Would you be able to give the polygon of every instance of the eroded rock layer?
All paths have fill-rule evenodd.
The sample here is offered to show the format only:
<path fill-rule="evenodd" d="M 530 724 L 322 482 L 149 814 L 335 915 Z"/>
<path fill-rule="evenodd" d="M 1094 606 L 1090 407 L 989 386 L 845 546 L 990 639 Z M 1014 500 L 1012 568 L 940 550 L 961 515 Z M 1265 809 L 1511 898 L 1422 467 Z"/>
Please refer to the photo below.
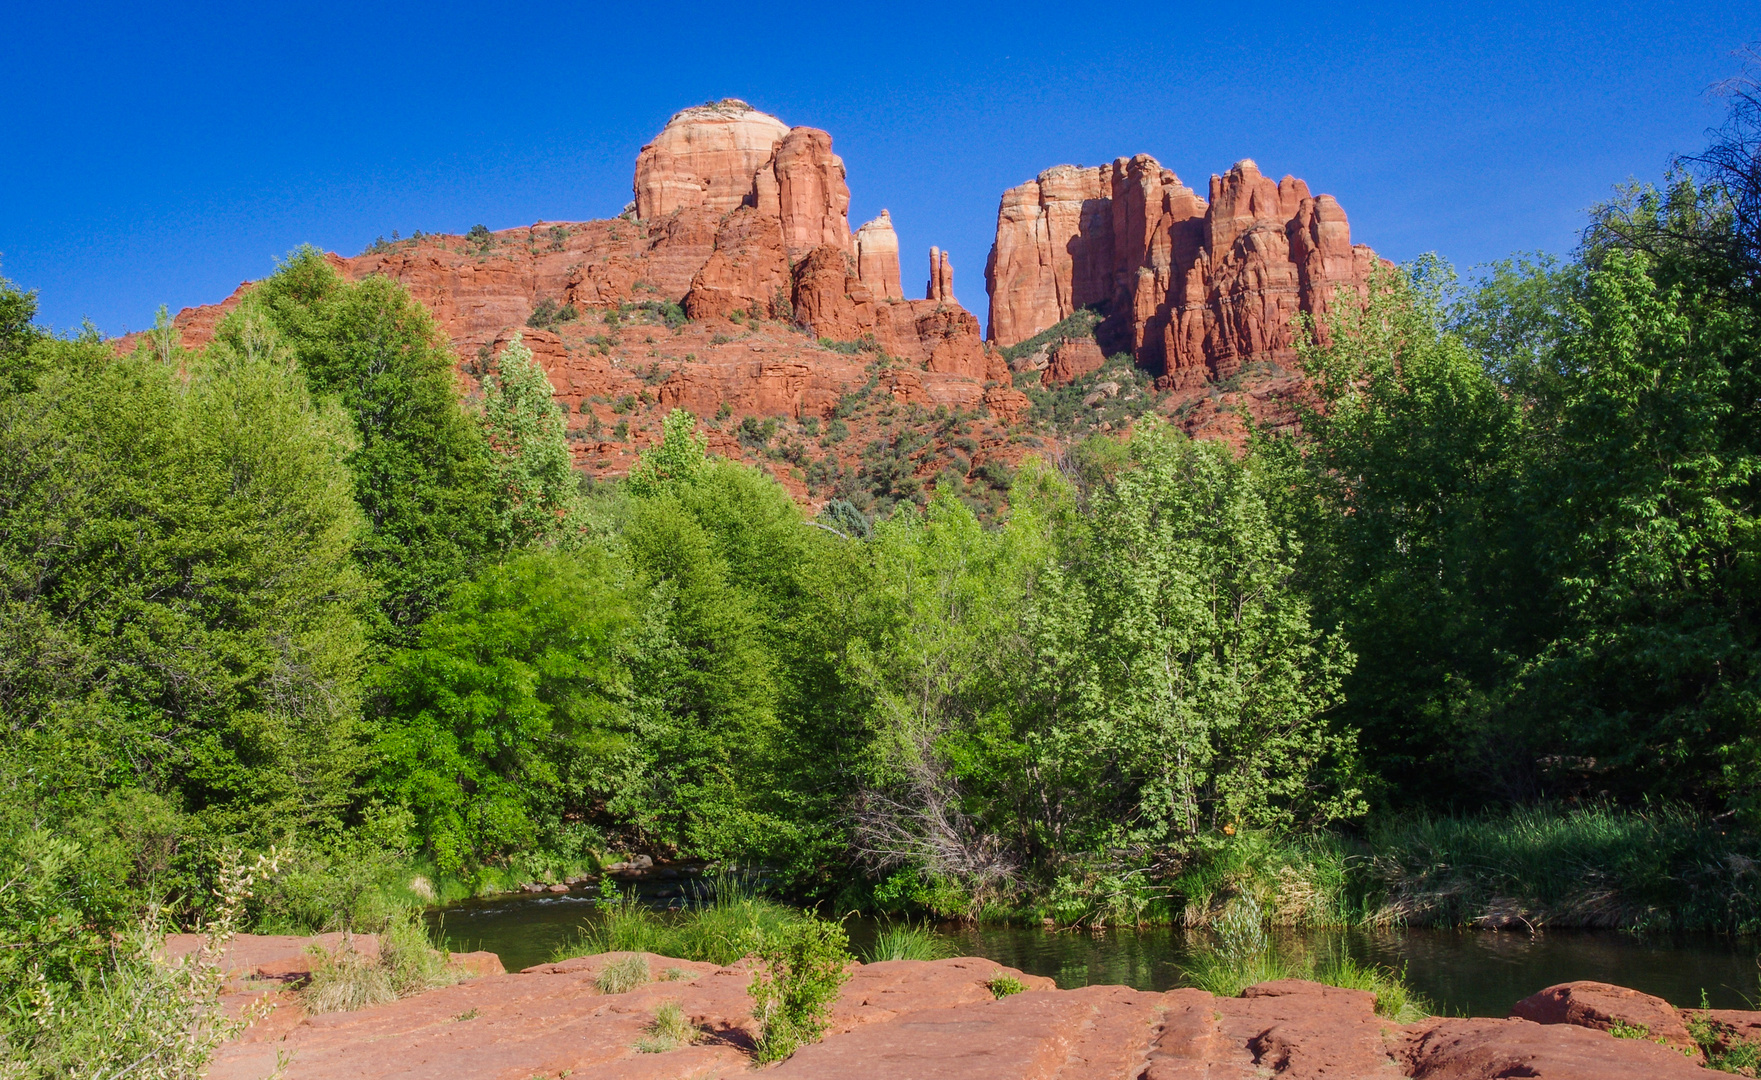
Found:
<path fill-rule="evenodd" d="M 1275 183 L 1247 159 L 1211 180 L 1207 202 L 1148 154 L 1092 168 L 1059 165 L 1004 193 L 999 207 L 996 238 L 986 270 L 992 342 L 1005 347 L 1021 342 L 1085 307 L 1104 315 L 1096 335 L 1106 352 L 1127 351 L 1143 366 L 1162 374 L 1163 389 L 1183 389 L 1235 374 L 1245 364 L 1268 361 L 1286 365 L 1293 357 L 1296 314 L 1323 315 L 1341 287 L 1361 296 L 1377 257 L 1368 247 L 1352 244 L 1345 214 L 1331 195 L 1312 196 L 1303 181 L 1288 176 Z"/>

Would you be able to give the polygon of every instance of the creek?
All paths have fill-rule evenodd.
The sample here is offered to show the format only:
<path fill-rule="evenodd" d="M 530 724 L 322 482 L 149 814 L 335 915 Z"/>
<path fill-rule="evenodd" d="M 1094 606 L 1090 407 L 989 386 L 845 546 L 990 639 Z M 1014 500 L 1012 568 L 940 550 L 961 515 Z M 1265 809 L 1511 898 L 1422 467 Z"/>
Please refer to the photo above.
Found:
<path fill-rule="evenodd" d="M 1516 1001 L 1548 985 L 1573 980 L 1595 980 L 1631 987 L 1686 1008 L 1700 1005 L 1702 991 L 1713 1008 L 1750 1008 L 1759 997 L 1757 939 L 1704 935 L 1641 936 L 1609 931 L 1548 930 L 1535 933 L 1441 929 L 1361 930 L 1295 930 L 1278 936 L 1286 950 L 1346 950 L 1356 960 L 1404 971 L 1406 982 L 1445 1015 L 1504 1016 Z M 958 955 L 974 955 L 1055 980 L 1060 988 L 1113 983 L 1159 992 L 1180 985 L 1180 964 L 1205 941 L 1202 935 L 1174 928 L 1045 931 L 1037 927 L 945 924 L 934 929 Z M 516 895 L 466 901 L 431 911 L 430 926 L 454 951 L 487 950 L 497 953 L 509 971 L 545 962 L 596 912 L 598 892 L 590 887 L 558 895 Z M 861 956 L 884 924 L 876 920 L 852 918 L 846 922 L 853 952 Z M 677 884 L 654 882 L 637 887 L 642 900 L 655 906 L 677 906 L 682 892 Z"/>

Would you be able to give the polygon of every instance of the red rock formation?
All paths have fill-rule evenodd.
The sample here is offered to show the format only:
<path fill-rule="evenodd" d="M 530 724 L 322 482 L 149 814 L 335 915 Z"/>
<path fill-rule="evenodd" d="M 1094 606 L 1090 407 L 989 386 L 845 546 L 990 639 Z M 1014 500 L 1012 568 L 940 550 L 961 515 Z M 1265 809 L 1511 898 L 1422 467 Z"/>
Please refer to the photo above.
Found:
<path fill-rule="evenodd" d="M 953 272 L 947 253 L 932 246 L 930 250 L 930 274 L 926 288 L 926 299 L 951 304 L 957 303 L 953 293 Z"/>
<path fill-rule="evenodd" d="M 1194 1080 L 1275 1076 L 1290 1080 L 1397 1077 L 1458 1080 L 1528 1077 L 1534 1080 L 1684 1080 L 1722 1076 L 1697 1067 L 1672 1048 L 1568 1024 L 1543 1025 L 1521 1020 L 1433 1018 L 1403 1025 L 1375 1015 L 1373 994 L 1292 980 L 1262 983 L 1231 999 L 1188 988 L 1156 993 L 1109 985 L 1057 991 L 1051 980 L 971 957 L 946 960 L 855 964 L 833 1007 L 825 1040 L 805 1046 L 766 1074 L 827 1080 L 909 1077 L 913 1080 Z M 522 1078 L 571 1074 L 613 1080 L 690 1076 L 707 1080 L 751 1076 L 756 1025 L 746 989 L 752 973 L 744 963 L 727 966 L 620 952 L 539 965 L 518 974 L 493 974 L 362 1011 L 306 1017 L 297 995 L 284 990 L 270 995 L 281 1007 L 219 1051 L 208 1075 L 213 1080 L 241 1080 L 266 1074 L 284 1061 L 288 1080 L 384 1080 L 438 1076 Z M 675 1002 L 703 1037 L 656 1053 L 637 1050 L 659 1006 Z M 621 994 L 602 994 L 594 979 L 607 964 L 640 955 L 654 978 Z M 1026 991 L 996 1001 L 988 982 L 1000 974 L 1021 981 Z M 228 1003 L 240 1009 L 251 999 L 240 993 Z"/>
<path fill-rule="evenodd" d="M 883 209 L 880 216 L 860 226 L 853 237 L 859 277 L 878 301 L 897 301 L 903 299 L 898 241 L 888 211 Z"/>
<path fill-rule="evenodd" d="M 780 307 L 791 289 L 790 272 L 779 219 L 750 207 L 742 207 L 728 214 L 717 232 L 713 252 L 694 277 L 682 304 L 689 319 L 702 319 L 726 315 L 736 310 L 751 311 L 763 317 Z"/>
<path fill-rule="evenodd" d="M 634 188 L 637 217 L 646 220 L 658 219 L 680 209 L 702 208 L 717 215 L 754 202 L 754 178 L 773 161 L 778 144 L 790 133 L 786 124 L 735 99 L 726 99 L 676 113 L 658 136 L 640 151 L 636 164 Z"/>
<path fill-rule="evenodd" d="M 1096 333 L 1104 350 L 1129 350 L 1140 365 L 1163 373 L 1163 388 L 1184 388 L 1232 374 L 1245 363 L 1292 361 L 1295 314 L 1322 315 L 1340 286 L 1361 290 L 1376 259 L 1368 248 L 1352 245 L 1344 213 L 1330 196 L 1311 197 L 1305 185 L 1291 176 L 1276 184 L 1245 159 L 1222 177 L 1212 177 L 1209 204 L 1147 154 L 1095 168 L 1059 166 L 1004 194 L 999 207 L 997 237 L 987 268 L 992 342 L 1005 346 L 1020 342 L 1086 306 L 1106 316 Z"/>
<path fill-rule="evenodd" d="M 777 147 L 774 163 L 774 173 L 778 194 L 778 208 L 784 241 L 790 256 L 797 256 L 824 244 L 846 251 L 852 249 L 848 220 L 849 194 L 842 160 L 831 152 L 831 135 L 816 129 L 799 127 L 792 129 Z"/>
<path fill-rule="evenodd" d="M 1046 385 L 1056 385 L 1070 382 L 1086 374 L 1100 369 L 1104 364 L 1105 358 L 1097 344 L 1091 339 L 1072 339 L 1061 342 L 1050 351 L 1048 362 L 1042 378 Z"/>

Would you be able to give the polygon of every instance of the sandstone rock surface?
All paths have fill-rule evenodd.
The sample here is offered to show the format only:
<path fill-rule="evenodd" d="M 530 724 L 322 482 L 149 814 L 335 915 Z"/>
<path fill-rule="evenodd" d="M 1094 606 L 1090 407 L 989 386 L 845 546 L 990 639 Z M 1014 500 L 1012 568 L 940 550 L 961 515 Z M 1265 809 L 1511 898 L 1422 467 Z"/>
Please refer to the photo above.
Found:
<path fill-rule="evenodd" d="M 904 299 L 899 258 L 899 242 L 888 211 L 883 209 L 878 217 L 860 226 L 854 235 L 854 242 L 859 278 L 878 301 L 899 301 Z"/>
<path fill-rule="evenodd" d="M 1512 1017 L 1543 1024 L 1565 1024 L 1611 1032 L 1618 1026 L 1626 1033 L 1679 1049 L 1698 1061 L 1702 1056 L 1699 1047 L 1690 1034 L 1679 1011 L 1665 1001 L 1629 988 L 1593 981 L 1577 981 L 1548 987 L 1517 1003 L 1511 1011 Z"/>
<path fill-rule="evenodd" d="M 1523 1076 L 1543 1080 L 1676 1080 L 1714 1076 L 1671 1048 L 1566 1023 L 1545 1025 L 1519 1019 L 1433 1019 L 1402 1025 L 1375 1015 L 1372 994 L 1291 980 L 1261 984 L 1230 1000 L 1185 988 L 1158 994 L 1110 985 L 1058 991 L 1049 980 L 971 957 L 855 965 L 833 1008 L 828 1036 L 762 1073 L 819 1080 L 883 1077 L 889 1080 L 1253 1080 L 1353 1080 L 1388 1077 L 1472 1080 Z M 593 981 L 603 967 L 626 953 L 543 964 L 514 975 L 492 975 L 359 1012 L 305 1017 L 293 992 L 278 991 L 281 1009 L 222 1050 L 209 1075 L 215 1080 L 254 1079 L 288 1056 L 287 1080 L 364 1080 L 444 1076 L 513 1080 L 570 1075 L 618 1080 L 669 1077 L 734 1078 L 752 1074 L 751 1052 L 756 1031 L 746 990 L 752 972 L 742 963 L 725 968 L 641 953 L 653 979 L 623 994 L 601 994 Z M 675 1001 L 701 1034 L 695 1042 L 653 1054 L 636 1049 L 659 1005 Z M 997 1001 L 987 983 L 998 974 L 1016 977 L 1027 990 Z M 265 943 L 265 955 L 285 946 Z"/>
<path fill-rule="evenodd" d="M 1232 375 L 1249 363 L 1289 363 L 1294 357 L 1294 319 L 1300 313 L 1321 317 L 1341 287 L 1361 293 L 1377 257 L 1366 247 L 1352 245 L 1346 216 L 1332 196 L 1312 197 L 1303 181 L 1288 176 L 1275 183 L 1247 159 L 1211 179 L 1208 202 L 1147 154 L 1092 168 L 1057 166 L 1001 196 L 996 237 L 985 272 L 990 299 L 990 341 L 1005 347 L 1024 340 L 1084 307 L 1104 315 L 1096 335 L 1104 352 L 1129 351 L 1140 365 L 1161 374 L 1163 389 L 1184 389 Z"/>

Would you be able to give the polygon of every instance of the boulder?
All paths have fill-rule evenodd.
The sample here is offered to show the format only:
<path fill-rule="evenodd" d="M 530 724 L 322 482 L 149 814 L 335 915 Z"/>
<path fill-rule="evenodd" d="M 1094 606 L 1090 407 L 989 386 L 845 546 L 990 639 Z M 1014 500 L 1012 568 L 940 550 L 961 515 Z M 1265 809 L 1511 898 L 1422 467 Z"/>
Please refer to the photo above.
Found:
<path fill-rule="evenodd" d="M 1690 1034 L 1679 1011 L 1665 1001 L 1629 988 L 1593 981 L 1575 981 L 1548 987 L 1520 1001 L 1512 1008 L 1511 1017 L 1546 1025 L 1564 1024 L 1604 1031 L 1619 1031 L 1624 1037 L 1641 1038 L 1675 1048 L 1697 1060 L 1702 1058 L 1700 1048 Z"/>

